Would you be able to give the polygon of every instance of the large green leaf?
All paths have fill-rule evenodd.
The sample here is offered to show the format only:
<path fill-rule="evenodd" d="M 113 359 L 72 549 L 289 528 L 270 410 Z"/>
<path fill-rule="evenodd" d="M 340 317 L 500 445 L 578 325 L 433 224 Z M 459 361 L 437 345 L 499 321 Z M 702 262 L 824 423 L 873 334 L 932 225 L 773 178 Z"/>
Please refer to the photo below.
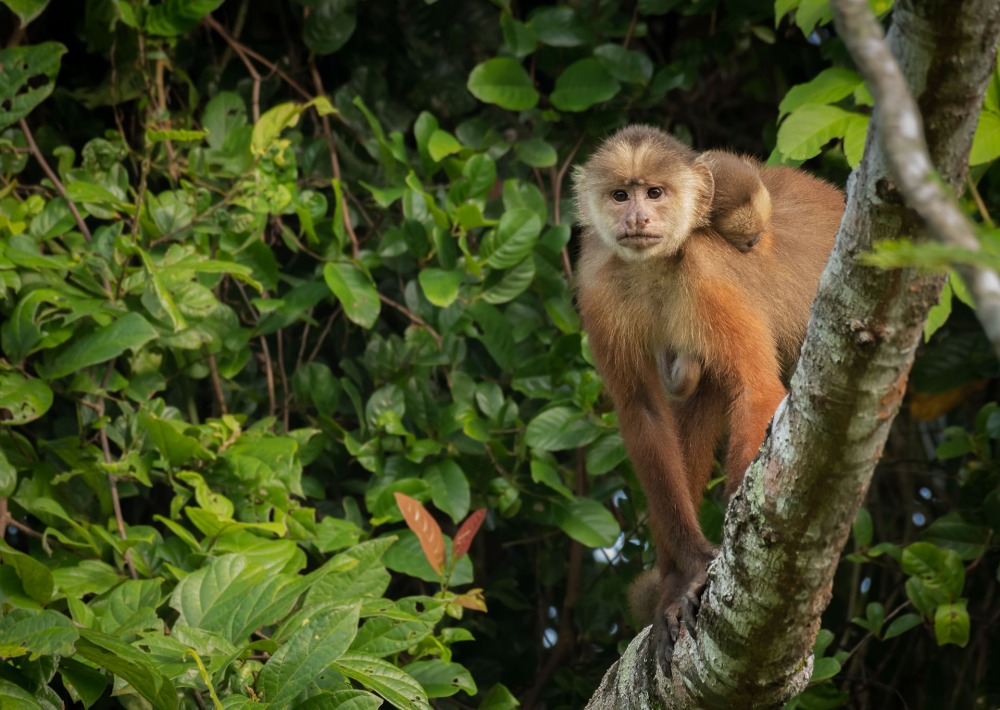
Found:
<path fill-rule="evenodd" d="M 620 84 L 604 67 L 598 59 L 586 58 L 574 62 L 557 78 L 555 87 L 549 99 L 558 110 L 576 112 L 584 111 L 595 105 L 613 98 L 620 91 Z"/>
<path fill-rule="evenodd" d="M 144 345 L 157 337 L 158 333 L 143 316 L 135 312 L 129 312 L 108 325 L 75 339 L 71 345 L 56 356 L 48 367 L 42 369 L 46 378 L 55 379 L 72 374 L 83 368 L 102 363 L 117 357 L 129 350 L 137 351 Z"/>
<path fill-rule="evenodd" d="M 589 444 L 601 433 L 601 429 L 579 410 L 568 406 L 559 406 L 545 410 L 537 415 L 528 425 L 525 432 L 526 443 L 531 447 L 545 451 L 556 451 L 577 448 Z"/>
<path fill-rule="evenodd" d="M 449 515 L 455 523 L 460 522 L 468 513 L 471 498 L 469 483 L 465 474 L 456 462 L 451 460 L 442 460 L 431 464 L 424 470 L 423 479 L 430 484 L 433 502 L 437 508 Z"/>
<path fill-rule="evenodd" d="M 784 155 L 794 160 L 805 160 L 818 155 L 823 147 L 834 138 L 844 137 L 851 114 L 844 110 L 834 106 L 807 104 L 791 113 L 778 129 L 777 148 Z"/>
<path fill-rule="evenodd" d="M 835 103 L 852 94 L 862 83 L 861 77 L 855 72 L 849 69 L 841 67 L 831 67 L 821 71 L 818 75 L 808 82 L 794 86 L 789 90 L 779 105 L 779 121 L 788 114 L 808 104 L 824 105 Z"/>
<path fill-rule="evenodd" d="M 348 606 L 331 607 L 310 615 L 282 646 L 270 658 L 258 677 L 258 690 L 270 704 L 276 707 L 291 707 L 291 701 L 310 685 L 322 673 L 348 649 L 357 632 L 360 606 L 356 604 Z"/>
<path fill-rule="evenodd" d="M 150 663 L 146 659 L 140 650 L 106 634 L 87 629 L 81 629 L 76 645 L 77 653 L 87 660 L 115 674 L 130 685 L 157 710 L 174 710 L 178 705 L 177 692 L 172 682 Z"/>
<path fill-rule="evenodd" d="M 234 643 L 244 643 L 252 632 L 263 625 L 273 623 L 286 615 L 305 586 L 304 578 L 285 574 L 277 574 L 250 562 L 243 555 L 229 554 L 216 559 L 204 567 L 184 577 L 171 594 L 170 605 L 179 612 L 178 622 L 189 626 L 219 633 Z"/>
<path fill-rule="evenodd" d="M 991 162 L 1000 156 L 1000 114 L 990 110 L 983 110 L 980 114 L 969 157 L 970 165 L 979 165 Z"/>
<path fill-rule="evenodd" d="M 3 0 L 3 4 L 7 5 L 18 17 L 22 27 L 26 26 L 32 21 L 37 18 L 48 5 L 50 0 Z"/>
<path fill-rule="evenodd" d="M 624 82 L 644 85 L 648 84 L 653 74 L 653 64 L 647 55 L 641 52 L 624 48 L 620 44 L 609 43 L 598 46 L 594 50 L 594 54 L 611 76 L 620 81 Z"/>
<path fill-rule="evenodd" d="M 604 506 L 590 498 L 578 497 L 571 501 L 558 501 L 553 504 L 556 522 L 570 537 L 589 547 L 595 548 L 608 547 L 614 544 L 621 532 L 617 520 Z"/>
<path fill-rule="evenodd" d="M 334 664 L 334 668 L 343 675 L 357 682 L 382 696 L 392 705 L 400 710 L 431 710 L 425 691 L 415 679 L 387 662 L 366 654 L 350 652 L 345 654 Z"/>
<path fill-rule="evenodd" d="M 338 262 L 325 264 L 323 271 L 324 279 L 329 287 L 344 308 L 344 312 L 350 320 L 365 328 L 371 328 L 377 319 L 382 306 L 376 290 L 369 277 L 359 267 L 349 263 Z"/>
<path fill-rule="evenodd" d="M 531 251 L 536 243 L 543 225 L 538 215 L 530 209 L 518 208 L 504 212 L 496 231 L 491 252 L 487 258 L 486 263 L 495 268 L 510 268 L 522 261 Z"/>
<path fill-rule="evenodd" d="M 318 55 L 332 54 L 342 48 L 354 33 L 357 22 L 355 0 L 317 0 L 309 4 L 310 10 L 303 20 L 302 38 L 308 48 Z"/>
<path fill-rule="evenodd" d="M 470 74 L 467 85 L 468 90 L 479 100 L 488 103 L 492 103 L 509 110 L 520 111 L 532 108 L 537 104 L 539 97 L 526 70 L 514 59 L 502 57 L 488 60 L 476 66 Z"/>
<path fill-rule="evenodd" d="M 65 46 L 56 42 L 45 42 L 37 45 L 0 49 L 0 131 L 25 117 L 39 104 L 50 95 L 55 85 L 54 81 L 59 71 L 62 56 L 67 50 Z M 25 12 L 31 8 L 24 7 Z"/>
<path fill-rule="evenodd" d="M 15 609 L 0 618 L 0 657 L 11 658 L 27 654 L 33 655 L 66 656 L 73 654 L 73 646 L 78 638 L 78 632 L 72 621 L 63 614 L 49 610 L 39 611 L 23 609 Z"/>
<path fill-rule="evenodd" d="M 3 414 L 3 423 L 9 425 L 25 424 L 41 417 L 49 410 L 53 402 L 53 392 L 43 380 L 35 379 L 29 380 L 19 373 L 15 372 L 0 373 L 0 410 Z"/>

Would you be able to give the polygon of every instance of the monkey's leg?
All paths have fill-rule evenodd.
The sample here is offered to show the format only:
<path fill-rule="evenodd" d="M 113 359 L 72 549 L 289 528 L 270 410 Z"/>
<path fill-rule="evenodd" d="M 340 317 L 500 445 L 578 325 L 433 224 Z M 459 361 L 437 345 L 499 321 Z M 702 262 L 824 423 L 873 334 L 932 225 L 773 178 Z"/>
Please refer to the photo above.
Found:
<path fill-rule="evenodd" d="M 708 345 L 710 349 L 709 358 L 718 372 L 719 381 L 731 405 L 729 443 L 726 460 L 727 494 L 735 491 L 764 439 L 767 427 L 786 391 L 780 379 L 780 366 L 774 338 L 767 324 L 747 301 L 747 297 L 730 283 L 705 280 L 699 295 L 699 305 L 704 317 L 712 324 L 712 340 Z"/>

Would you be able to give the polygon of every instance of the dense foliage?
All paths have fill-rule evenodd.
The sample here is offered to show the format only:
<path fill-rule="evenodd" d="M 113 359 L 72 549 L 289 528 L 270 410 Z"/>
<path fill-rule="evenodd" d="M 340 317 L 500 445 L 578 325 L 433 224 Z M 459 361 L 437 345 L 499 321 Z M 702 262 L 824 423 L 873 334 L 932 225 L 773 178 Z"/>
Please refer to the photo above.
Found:
<path fill-rule="evenodd" d="M 4 708 L 139 707 L 393 707 L 581 707 L 632 632 L 624 602 L 628 583 L 650 560 L 643 501 L 587 351 L 572 300 L 573 243 L 569 167 L 609 130 L 633 119 L 663 125 L 698 148 L 728 146 L 815 169 L 841 184 L 862 153 L 871 99 L 830 29 L 824 0 L 647 0 L 564 4 L 205 0 L 2 0 L 0 96 L 0 703 Z M 1000 702 L 996 627 L 1000 509 L 995 361 L 954 280 L 935 316 L 911 382 L 913 396 L 855 532 L 817 648 L 815 681 L 797 707 L 991 707 Z M 986 225 L 1000 198 L 990 167 L 1000 153 L 1000 80 L 989 91 L 972 157 L 969 208 Z M 934 254 L 896 244 L 880 251 L 881 264 L 934 262 Z M 702 508 L 705 531 L 717 536 L 724 507 L 713 489 Z"/>

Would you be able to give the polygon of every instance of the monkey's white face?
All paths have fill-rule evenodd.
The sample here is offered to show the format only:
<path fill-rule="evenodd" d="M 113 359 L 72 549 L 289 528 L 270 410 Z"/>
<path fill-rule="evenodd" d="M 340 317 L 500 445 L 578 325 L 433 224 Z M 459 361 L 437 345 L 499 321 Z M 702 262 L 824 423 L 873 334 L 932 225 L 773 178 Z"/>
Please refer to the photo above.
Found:
<path fill-rule="evenodd" d="M 586 216 L 604 243 L 623 259 L 635 261 L 660 256 L 670 256 L 680 249 L 689 234 L 701 221 L 703 212 L 699 199 L 701 185 L 695 173 L 684 170 L 679 181 L 675 175 L 671 181 L 637 179 L 612 187 L 604 186 L 593 189 L 587 194 L 585 202 Z"/>

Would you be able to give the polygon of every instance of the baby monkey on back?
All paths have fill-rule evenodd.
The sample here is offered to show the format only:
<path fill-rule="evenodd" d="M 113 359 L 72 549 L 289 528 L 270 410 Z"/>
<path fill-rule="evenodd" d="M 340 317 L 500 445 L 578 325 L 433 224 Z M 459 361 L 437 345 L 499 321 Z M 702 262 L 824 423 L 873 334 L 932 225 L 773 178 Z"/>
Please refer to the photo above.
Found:
<path fill-rule="evenodd" d="M 770 194 L 762 182 L 758 172 L 762 167 L 758 161 L 726 151 L 713 150 L 700 153 L 697 160 L 709 166 L 714 182 L 714 189 L 709 216 L 710 226 L 740 252 L 746 253 L 759 244 L 768 229 L 772 210 Z M 660 373 L 665 392 L 671 400 L 683 401 L 693 393 L 700 379 L 702 369 L 700 362 L 688 356 L 661 351 L 658 356 Z"/>
<path fill-rule="evenodd" d="M 597 368 L 614 403 L 627 450 L 648 501 L 650 526 L 657 552 L 657 596 L 654 629 L 660 661 L 667 667 L 682 623 L 692 634 L 713 548 L 701 532 L 697 512 L 718 444 L 726 439 L 727 493 L 733 493 L 760 447 L 798 357 L 814 296 L 845 206 L 840 190 L 797 169 L 765 166 L 729 153 L 713 151 L 700 156 L 661 130 L 633 124 L 610 136 L 574 174 L 578 218 L 583 228 L 577 279 L 579 308 Z"/>

